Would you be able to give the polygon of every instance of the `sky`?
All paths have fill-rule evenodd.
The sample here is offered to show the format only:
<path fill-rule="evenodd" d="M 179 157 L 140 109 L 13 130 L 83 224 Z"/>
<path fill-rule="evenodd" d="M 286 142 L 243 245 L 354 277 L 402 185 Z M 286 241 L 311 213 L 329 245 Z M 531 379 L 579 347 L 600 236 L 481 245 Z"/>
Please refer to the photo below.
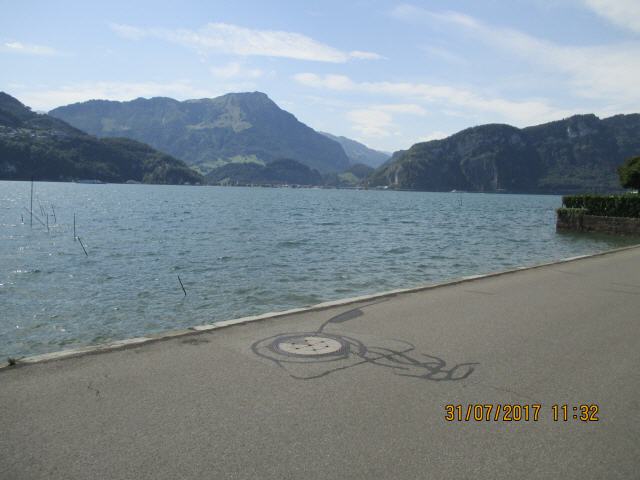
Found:
<path fill-rule="evenodd" d="M 306 1 L 302 0 L 168 1 L 0 1 L 0 88 L 38 112 L 89 99 L 129 100 L 140 97 L 166 96 L 181 100 L 218 96 L 229 92 L 262 91 L 283 108 L 314 129 L 352 138 L 385 152 L 405 149 L 417 142 L 444 137 L 471 126 L 489 123 L 506 123 L 520 127 L 561 119 L 577 113 L 594 113 L 601 117 L 640 111 L 640 0 L 453 0 L 401 2 L 379 0 Z"/>

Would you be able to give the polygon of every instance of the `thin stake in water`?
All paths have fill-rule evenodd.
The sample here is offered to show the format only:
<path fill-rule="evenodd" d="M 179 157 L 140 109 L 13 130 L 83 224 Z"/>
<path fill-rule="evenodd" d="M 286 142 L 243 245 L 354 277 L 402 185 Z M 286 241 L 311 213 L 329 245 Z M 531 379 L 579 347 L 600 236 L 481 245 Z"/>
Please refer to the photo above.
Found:
<path fill-rule="evenodd" d="M 24 206 L 24 210 L 31 214 L 31 223 L 34 217 L 40 224 L 41 224 L 46 227 L 46 224 L 36 215 L 31 212 L 25 207 Z"/>
<path fill-rule="evenodd" d="M 33 187 L 34 189 L 33 180 L 33 175 L 31 178 L 31 189 L 30 208 L 31 215 L 30 220 L 30 226 L 32 229 L 33 225 Z"/>
<path fill-rule="evenodd" d="M 54 222 L 55 223 L 57 224 L 57 219 L 55 211 L 54 206 L 53 204 L 50 204 L 53 216 Z"/>
<path fill-rule="evenodd" d="M 74 241 L 75 241 L 77 237 L 76 234 L 76 215 L 74 212 L 73 223 L 73 233 Z"/>
<path fill-rule="evenodd" d="M 88 257 L 88 254 L 82 242 L 80 237 L 76 237 L 82 247 L 83 250 L 86 256 Z"/>
<path fill-rule="evenodd" d="M 49 215 L 47 212 L 46 217 L 46 222 L 47 232 L 50 233 L 49 226 Z"/>
<path fill-rule="evenodd" d="M 187 293 L 183 284 L 178 274 L 177 278 L 178 277 L 179 282 L 181 286 L 185 296 L 187 296 Z"/>

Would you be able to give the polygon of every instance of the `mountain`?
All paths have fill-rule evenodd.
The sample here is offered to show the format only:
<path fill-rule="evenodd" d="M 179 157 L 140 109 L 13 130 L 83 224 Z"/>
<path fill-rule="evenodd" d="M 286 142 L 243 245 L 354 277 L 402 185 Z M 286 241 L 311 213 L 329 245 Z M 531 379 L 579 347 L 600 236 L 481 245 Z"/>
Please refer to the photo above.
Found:
<path fill-rule="evenodd" d="M 147 143 L 184 161 L 204 173 L 230 162 L 267 164 L 282 158 L 293 159 L 321 172 L 342 171 L 349 166 L 349 159 L 340 145 L 297 120 L 293 115 L 281 109 L 263 92 L 231 93 L 217 98 L 181 101 L 165 98 L 138 99 L 125 102 L 94 100 L 53 109 L 50 114 L 96 136 L 123 136 Z"/>
<path fill-rule="evenodd" d="M 390 158 L 391 154 L 371 149 L 365 145 L 356 141 L 343 136 L 337 136 L 324 132 L 318 132 L 337 142 L 341 145 L 347 156 L 352 164 L 363 164 L 375 168 L 380 166 Z"/>
<path fill-rule="evenodd" d="M 461 190 L 493 192 L 497 191 L 543 193 L 552 193 L 584 191 L 615 191 L 620 189 L 616 168 L 627 158 L 640 153 L 640 114 L 619 115 L 601 120 L 593 114 L 575 116 L 562 120 L 521 129 L 501 124 L 491 124 L 470 128 L 444 139 L 415 144 L 408 150 L 395 153 L 391 160 L 377 170 L 368 180 L 370 186 L 387 185 L 394 188 L 439 191 Z"/>
<path fill-rule="evenodd" d="M 98 139 L 46 114 L 37 114 L 10 95 L 0 91 L 0 179 L 11 180 L 26 180 L 34 177 L 39 180 L 62 180 L 95 179 L 110 182 L 123 182 L 131 180 L 147 183 L 168 183 L 177 184 L 202 182 L 203 178 L 180 161 L 141 143 L 129 139 L 119 138 Z"/>
<path fill-rule="evenodd" d="M 265 165 L 253 163 L 230 163 L 211 171 L 206 177 L 209 183 L 216 184 L 249 185 L 281 185 L 285 184 L 310 186 L 323 184 L 322 177 L 318 171 L 292 159 L 280 159 Z"/>
<path fill-rule="evenodd" d="M 348 168 L 345 172 L 339 173 L 330 173 L 323 176 L 323 184 L 327 186 L 340 187 L 353 187 L 361 185 L 366 178 L 373 173 L 375 169 L 367 165 L 361 164 L 355 164 Z"/>

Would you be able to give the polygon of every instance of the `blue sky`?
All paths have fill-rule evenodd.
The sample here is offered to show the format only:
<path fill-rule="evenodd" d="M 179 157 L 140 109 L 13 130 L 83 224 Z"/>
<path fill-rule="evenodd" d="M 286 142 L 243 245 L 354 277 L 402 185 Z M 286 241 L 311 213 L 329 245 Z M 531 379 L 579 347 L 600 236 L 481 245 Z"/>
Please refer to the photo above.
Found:
<path fill-rule="evenodd" d="M 526 126 L 591 111 L 601 116 L 640 111 L 640 0 L 496 0 L 397 2 L 377 0 L 331 1 L 191 1 L 169 2 L 8 1 L 0 0 L 0 88 L 36 110 L 49 110 L 57 106 L 95 98 L 126 100 L 138 97 L 167 96 L 179 99 L 211 97 L 234 91 L 261 91 L 313 128 L 353 138 L 378 149 L 393 151 L 423 140 L 443 137 L 467 127 L 485 123 L 504 123 Z"/>

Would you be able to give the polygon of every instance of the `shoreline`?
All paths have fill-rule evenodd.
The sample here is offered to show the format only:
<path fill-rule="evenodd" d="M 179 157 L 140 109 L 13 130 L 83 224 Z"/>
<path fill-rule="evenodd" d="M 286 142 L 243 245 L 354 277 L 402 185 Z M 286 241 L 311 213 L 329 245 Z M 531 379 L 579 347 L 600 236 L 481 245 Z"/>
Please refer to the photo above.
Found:
<path fill-rule="evenodd" d="M 34 179 L 35 183 L 73 184 L 86 185 L 131 185 L 177 187 L 206 187 L 239 188 L 281 189 L 304 190 L 344 190 L 398 192 L 423 193 L 483 194 L 490 195 L 514 195 L 557 196 L 574 195 L 584 192 L 584 189 L 551 191 L 542 190 L 536 191 L 479 191 L 468 190 L 462 191 L 445 189 L 439 190 L 429 190 L 394 188 L 389 186 L 339 186 L 317 185 L 279 184 L 230 185 L 214 184 L 174 184 L 152 183 L 102 182 L 98 183 L 68 180 L 40 180 Z M 626 189 L 605 189 L 597 194 L 620 194 L 629 191 Z M 22 182 L 29 183 L 31 179 L 0 179 L 0 182 Z"/>
<path fill-rule="evenodd" d="M 197 325 L 184 329 L 170 330 L 144 336 L 129 338 L 117 341 L 27 356 L 15 359 L 10 357 L 0 363 L 0 373 L 20 367 L 88 355 L 101 354 L 181 337 L 194 336 L 204 332 L 209 332 L 229 327 L 267 320 L 281 318 L 296 314 L 320 311 L 339 306 L 343 306 L 405 294 L 421 292 L 460 284 L 482 279 L 502 276 L 519 272 L 538 269 L 544 267 L 572 262 L 583 259 L 604 256 L 624 251 L 640 248 L 640 244 L 628 246 L 595 253 L 564 258 L 559 260 L 506 270 L 465 276 L 445 282 L 424 285 L 329 301 L 309 306 L 280 311 L 267 312 L 262 314 L 221 321 L 210 324 Z"/>

